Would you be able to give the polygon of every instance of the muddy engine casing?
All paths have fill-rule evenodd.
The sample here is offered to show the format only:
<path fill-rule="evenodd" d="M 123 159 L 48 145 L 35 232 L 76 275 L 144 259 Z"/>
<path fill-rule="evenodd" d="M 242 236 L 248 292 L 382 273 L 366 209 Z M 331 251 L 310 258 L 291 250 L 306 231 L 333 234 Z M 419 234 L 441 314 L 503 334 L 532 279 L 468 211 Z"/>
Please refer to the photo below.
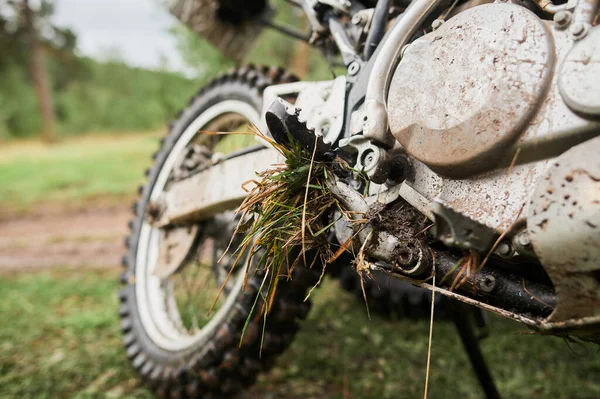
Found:
<path fill-rule="evenodd" d="M 525 223 L 535 252 L 552 280 L 557 293 L 557 306 L 547 322 L 571 323 L 576 319 L 587 318 L 592 322 L 600 322 L 600 151 L 600 74 L 600 27 L 593 27 L 584 38 L 577 40 L 565 30 L 558 30 L 551 21 L 543 21 L 526 8 L 511 3 L 493 3 L 471 8 L 450 19 L 434 31 L 412 42 L 405 50 L 391 82 L 387 105 L 390 129 L 400 145 L 414 158 L 414 175 L 408 183 L 431 203 L 436 202 L 499 232 L 508 230 L 518 219 Z"/>

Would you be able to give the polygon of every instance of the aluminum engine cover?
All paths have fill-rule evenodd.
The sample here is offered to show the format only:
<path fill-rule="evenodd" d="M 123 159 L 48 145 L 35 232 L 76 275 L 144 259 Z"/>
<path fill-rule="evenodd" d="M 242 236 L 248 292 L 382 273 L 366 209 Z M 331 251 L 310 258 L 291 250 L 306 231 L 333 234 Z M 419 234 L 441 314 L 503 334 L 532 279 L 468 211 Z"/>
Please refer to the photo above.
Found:
<path fill-rule="evenodd" d="M 389 124 L 392 133 L 410 154 L 440 174 L 455 177 L 464 177 L 492 169 L 505 152 L 518 138 L 534 115 L 549 87 L 555 60 L 552 37 L 538 17 L 523 7 L 506 3 L 481 5 L 465 11 L 452 18 L 436 30 L 416 40 L 407 47 L 392 79 L 388 100 Z"/>

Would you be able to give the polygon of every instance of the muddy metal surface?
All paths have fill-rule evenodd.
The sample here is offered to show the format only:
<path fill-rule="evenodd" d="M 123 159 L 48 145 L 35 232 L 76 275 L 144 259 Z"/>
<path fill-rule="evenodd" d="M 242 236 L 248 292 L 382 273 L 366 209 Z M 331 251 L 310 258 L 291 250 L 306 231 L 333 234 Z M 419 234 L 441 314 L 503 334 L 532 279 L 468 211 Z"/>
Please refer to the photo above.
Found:
<path fill-rule="evenodd" d="M 18 217 L 5 217 L 0 220 L 0 271 L 31 271 L 55 266 L 66 267 L 117 267 L 125 250 L 123 240 L 128 231 L 127 224 L 132 215 L 129 202 L 123 205 L 106 207 L 97 206 L 73 209 L 63 205 L 30 215 Z"/>

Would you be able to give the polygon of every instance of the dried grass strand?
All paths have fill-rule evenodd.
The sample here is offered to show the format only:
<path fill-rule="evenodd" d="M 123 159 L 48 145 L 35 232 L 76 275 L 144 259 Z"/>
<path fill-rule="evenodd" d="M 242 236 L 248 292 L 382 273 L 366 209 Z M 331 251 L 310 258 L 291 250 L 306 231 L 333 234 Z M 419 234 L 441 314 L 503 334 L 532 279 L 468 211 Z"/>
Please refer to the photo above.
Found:
<path fill-rule="evenodd" d="M 365 260 L 365 256 L 364 251 L 367 244 L 371 239 L 373 231 L 371 230 L 368 234 L 363 243 L 356 258 L 356 270 L 359 276 L 360 283 L 363 296 L 365 303 L 368 319 L 371 320 L 366 291 L 364 285 L 364 281 L 366 277 L 372 279 L 371 270 L 369 262 Z"/>
<path fill-rule="evenodd" d="M 492 253 L 494 252 L 502 240 L 514 227 L 518 222 L 525 205 L 525 202 L 519 210 L 515 219 L 507 229 L 500 235 L 491 248 L 481 263 L 478 267 L 478 271 L 482 269 L 487 262 Z"/>
<path fill-rule="evenodd" d="M 432 340 L 433 328 L 434 320 L 435 298 L 435 293 L 436 289 L 435 280 L 436 277 L 434 272 L 432 280 L 432 294 L 431 301 L 430 324 L 429 333 L 428 350 L 427 357 L 426 372 L 424 392 L 424 399 L 427 399 L 429 383 L 430 367 Z"/>
<path fill-rule="evenodd" d="M 302 218 L 302 227 L 301 231 L 302 235 L 302 253 L 305 266 L 306 264 L 305 237 L 306 223 L 306 210 L 307 206 L 308 196 L 310 185 L 310 180 L 316 152 L 318 139 L 318 137 L 315 133 L 315 141 L 308 172 L 306 185 L 305 190 L 303 207 Z"/>

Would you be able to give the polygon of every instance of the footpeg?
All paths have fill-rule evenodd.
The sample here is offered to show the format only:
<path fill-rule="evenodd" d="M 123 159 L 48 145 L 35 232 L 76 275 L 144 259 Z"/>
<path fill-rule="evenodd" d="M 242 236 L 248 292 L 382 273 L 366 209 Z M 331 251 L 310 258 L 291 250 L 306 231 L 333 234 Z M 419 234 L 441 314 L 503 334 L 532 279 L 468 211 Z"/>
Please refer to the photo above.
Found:
<path fill-rule="evenodd" d="M 273 102 L 266 113 L 265 117 L 268 128 L 272 136 L 276 142 L 289 148 L 291 139 L 297 141 L 311 156 L 314 152 L 315 161 L 328 162 L 335 160 L 336 153 L 331 144 L 324 142 L 323 136 L 315 133 L 314 129 L 309 129 L 305 123 L 299 120 L 300 109 L 294 107 L 285 103 L 282 99 L 276 98 Z M 294 112 L 290 113 L 292 107 Z"/>

